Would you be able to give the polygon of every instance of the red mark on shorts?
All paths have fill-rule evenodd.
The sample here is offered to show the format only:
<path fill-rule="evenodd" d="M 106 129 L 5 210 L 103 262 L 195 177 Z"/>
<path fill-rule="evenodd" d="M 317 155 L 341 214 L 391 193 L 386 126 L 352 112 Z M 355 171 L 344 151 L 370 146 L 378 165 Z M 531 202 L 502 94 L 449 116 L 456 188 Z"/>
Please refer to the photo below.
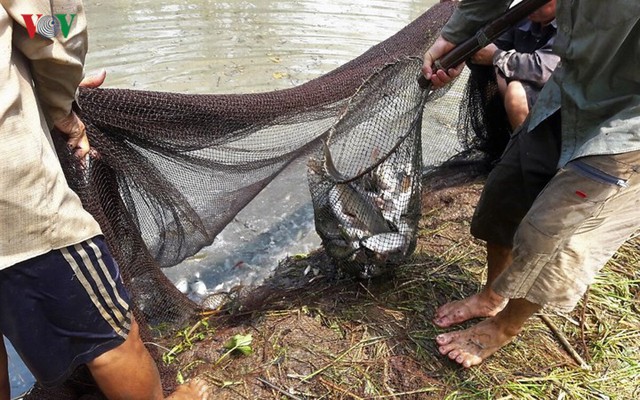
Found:
<path fill-rule="evenodd" d="M 580 197 L 582 198 L 586 198 L 588 197 L 587 194 L 579 190 L 578 189 L 575 193 Z"/>

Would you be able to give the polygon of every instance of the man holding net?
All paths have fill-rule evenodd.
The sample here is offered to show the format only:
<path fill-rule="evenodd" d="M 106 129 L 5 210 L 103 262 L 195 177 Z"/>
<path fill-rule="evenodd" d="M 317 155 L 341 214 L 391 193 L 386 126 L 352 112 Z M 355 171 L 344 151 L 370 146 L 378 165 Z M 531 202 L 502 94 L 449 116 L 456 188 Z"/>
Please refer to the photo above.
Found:
<path fill-rule="evenodd" d="M 66 138 L 69 149 L 82 160 L 88 154 L 89 146 L 84 125 L 72 110 L 76 90 L 83 75 L 83 65 L 87 47 L 86 22 L 81 1 L 64 1 L 64 10 L 57 10 L 51 0 L 22 1 L 0 0 L 0 81 L 2 85 L 0 108 L 0 177 L 0 326 L 0 330 L 12 343 L 37 380 L 44 386 L 57 386 L 64 382 L 79 365 L 87 365 L 101 390 L 110 399 L 161 399 L 163 395 L 158 370 L 140 338 L 137 325 L 131 314 L 129 298 L 123 286 L 118 267 L 109 252 L 97 222 L 83 208 L 79 198 L 68 186 L 52 145 L 49 126 L 55 126 Z M 199 381 L 178 388 L 170 399 L 205 399 L 207 386 Z M 5 343 L 0 341 L 0 400 L 10 399 Z M 65 31 L 52 20 L 59 15 L 67 16 Z M 99 86 L 104 77 L 95 82 L 85 81 L 86 86 Z"/>
<path fill-rule="evenodd" d="M 437 310 L 433 323 L 440 327 L 449 327 L 473 318 L 489 317 L 468 329 L 441 334 L 435 338 L 440 352 L 465 367 L 477 365 L 513 339 L 522 329 L 525 322 L 543 307 L 563 312 L 573 309 L 598 272 L 615 252 L 640 226 L 640 75 L 636 72 L 640 53 L 640 2 L 633 0 L 559 2 L 557 13 L 558 35 L 553 48 L 563 61 L 542 91 L 528 118 L 512 137 L 499 163 L 490 174 L 472 222 L 472 234 L 487 242 L 488 279 L 482 291 L 466 299 L 445 304 Z M 440 87 L 459 74 L 463 65 L 444 71 L 434 71 L 432 64 L 483 25 L 505 11 L 512 1 L 463 1 L 425 56 L 423 72 L 435 87 Z"/>

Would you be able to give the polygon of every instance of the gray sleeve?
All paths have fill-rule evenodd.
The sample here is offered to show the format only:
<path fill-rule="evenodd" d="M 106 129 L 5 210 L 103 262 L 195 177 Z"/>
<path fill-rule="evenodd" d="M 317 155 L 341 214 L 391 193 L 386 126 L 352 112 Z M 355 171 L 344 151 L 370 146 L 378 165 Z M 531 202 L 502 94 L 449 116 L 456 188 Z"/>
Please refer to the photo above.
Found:
<path fill-rule="evenodd" d="M 515 50 L 501 51 L 496 52 L 493 60 L 494 64 L 498 69 L 507 79 L 527 81 L 542 87 L 550 77 L 560 60 L 560 57 L 552 52 L 553 38 L 541 48 L 532 53 L 520 53 Z"/>
<path fill-rule="evenodd" d="M 69 115 L 76 93 L 77 88 L 84 75 L 84 62 L 88 44 L 84 8 L 81 0 L 77 0 L 61 2 L 73 15 L 69 31 L 64 34 L 60 33 L 51 39 L 35 34 L 33 38 L 30 37 L 23 14 L 39 13 L 44 14 L 51 13 L 51 4 L 49 0 L 20 1 L 16 0 L 0 0 L 2 4 L 14 20 L 13 43 L 18 50 L 29 60 L 32 77 L 35 84 L 35 90 L 42 109 L 49 123 L 54 122 Z"/>

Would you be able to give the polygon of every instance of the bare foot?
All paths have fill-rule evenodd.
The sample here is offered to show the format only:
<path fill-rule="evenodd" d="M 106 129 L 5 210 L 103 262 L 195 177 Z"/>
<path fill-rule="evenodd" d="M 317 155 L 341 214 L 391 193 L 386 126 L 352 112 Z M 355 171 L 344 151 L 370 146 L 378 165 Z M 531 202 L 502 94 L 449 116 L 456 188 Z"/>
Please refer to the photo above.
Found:
<path fill-rule="evenodd" d="M 477 365 L 490 356 L 513 339 L 519 331 L 513 332 L 509 332 L 500 325 L 495 317 L 480 322 L 469 329 L 441 334 L 436 337 L 436 341 L 439 346 L 439 350 L 441 354 L 446 355 L 452 360 L 466 368 Z"/>
<path fill-rule="evenodd" d="M 168 400 L 209 400 L 209 391 L 210 387 L 208 385 L 204 380 L 196 378 L 184 384 L 179 386 L 174 392 L 167 397 Z"/>
<path fill-rule="evenodd" d="M 449 327 L 466 321 L 470 319 L 484 317 L 493 317 L 505 307 L 508 300 L 492 292 L 488 292 L 485 290 L 481 292 L 464 299 L 447 303 L 442 306 L 437 310 L 433 321 L 435 325 L 441 328 Z"/>

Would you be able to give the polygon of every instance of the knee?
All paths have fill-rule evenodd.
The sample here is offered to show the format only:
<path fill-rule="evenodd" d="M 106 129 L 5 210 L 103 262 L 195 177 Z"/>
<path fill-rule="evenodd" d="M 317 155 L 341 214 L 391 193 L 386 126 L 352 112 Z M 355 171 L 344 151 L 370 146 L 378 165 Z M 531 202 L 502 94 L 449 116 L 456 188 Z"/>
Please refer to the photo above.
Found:
<path fill-rule="evenodd" d="M 523 86 L 520 82 L 516 81 L 511 81 L 508 85 L 505 92 L 504 98 L 505 108 L 509 111 L 519 111 L 524 110 L 528 111 L 528 106 L 526 92 Z"/>
<path fill-rule="evenodd" d="M 148 353 L 140 336 L 139 328 L 135 320 L 132 317 L 131 328 L 125 340 L 118 346 L 102 354 L 89 363 L 88 364 L 90 368 L 99 368 L 103 366 L 116 363 L 120 360 L 139 360 L 148 358 Z"/>

